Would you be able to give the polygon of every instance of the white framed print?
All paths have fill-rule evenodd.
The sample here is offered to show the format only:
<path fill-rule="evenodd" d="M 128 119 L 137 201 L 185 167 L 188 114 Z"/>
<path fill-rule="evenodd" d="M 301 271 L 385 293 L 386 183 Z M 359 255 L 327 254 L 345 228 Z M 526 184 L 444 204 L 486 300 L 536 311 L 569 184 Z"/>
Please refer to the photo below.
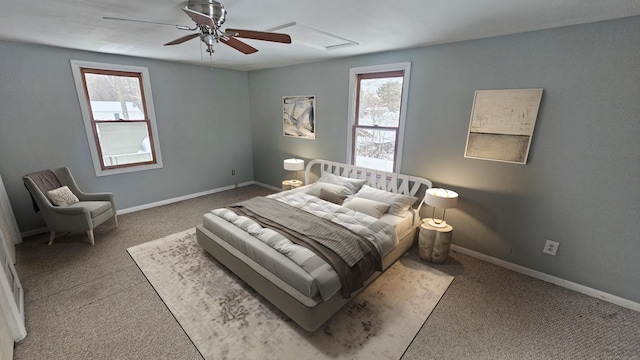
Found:
<path fill-rule="evenodd" d="M 315 139 L 316 129 L 316 100 L 315 95 L 310 95 L 306 96 L 283 96 L 283 135 L 285 136 L 306 139 Z"/>
<path fill-rule="evenodd" d="M 543 88 L 533 88 L 531 89 L 475 90 L 475 92 L 465 152 L 464 157 L 522 164 L 526 164 L 542 95 Z"/>

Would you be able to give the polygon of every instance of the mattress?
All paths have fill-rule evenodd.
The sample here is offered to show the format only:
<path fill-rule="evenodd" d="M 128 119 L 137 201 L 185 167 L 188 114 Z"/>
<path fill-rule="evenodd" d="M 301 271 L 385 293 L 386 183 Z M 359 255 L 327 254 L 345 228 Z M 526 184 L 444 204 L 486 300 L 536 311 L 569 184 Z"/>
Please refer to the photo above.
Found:
<path fill-rule="evenodd" d="M 273 234 L 267 229 L 263 229 L 250 219 L 240 217 L 227 209 L 215 209 L 203 216 L 203 226 L 223 240 L 311 299 L 326 300 L 339 291 L 341 286 L 338 276 L 330 265 L 306 248 L 296 245 L 287 240 L 278 239 L 274 245 Z M 385 230 L 364 236 L 375 244 L 382 256 L 390 252 L 397 244 L 398 240 L 410 233 L 419 225 L 415 212 L 410 211 L 403 217 L 386 214 L 378 220 L 369 216 L 317 198 L 296 189 L 271 195 L 268 197 L 281 201 L 309 212 L 363 232 L 369 231 L 367 224 L 373 221 L 386 223 Z"/>

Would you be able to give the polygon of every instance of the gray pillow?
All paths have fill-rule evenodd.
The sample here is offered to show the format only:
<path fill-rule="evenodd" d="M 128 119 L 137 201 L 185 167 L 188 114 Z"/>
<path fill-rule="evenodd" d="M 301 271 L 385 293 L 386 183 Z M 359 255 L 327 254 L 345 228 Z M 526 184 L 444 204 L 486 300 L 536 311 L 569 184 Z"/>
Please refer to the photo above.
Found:
<path fill-rule="evenodd" d="M 318 182 L 322 182 L 334 184 L 342 186 L 347 189 L 347 195 L 352 195 L 359 191 L 365 182 L 365 180 L 348 178 L 332 174 L 332 173 L 325 172 L 318 180 Z"/>
<path fill-rule="evenodd" d="M 343 195 L 336 193 L 332 191 L 321 188 L 319 198 L 336 204 L 341 205 L 344 201 L 347 196 L 348 195 Z"/>
<path fill-rule="evenodd" d="M 419 199 L 416 197 L 394 193 L 376 189 L 365 184 L 356 194 L 354 198 L 362 198 L 381 202 L 389 205 L 388 213 L 394 215 L 403 217 L 411 206 Z"/>
<path fill-rule="evenodd" d="M 323 182 L 318 181 L 309 187 L 306 193 L 313 196 L 319 197 L 322 189 L 323 189 L 339 194 L 343 194 L 347 195 L 348 190 L 344 187 L 339 185 Z"/>
<path fill-rule="evenodd" d="M 389 209 L 389 205 L 384 203 L 368 199 L 355 197 L 344 206 L 351 209 L 368 215 L 379 219 Z"/>

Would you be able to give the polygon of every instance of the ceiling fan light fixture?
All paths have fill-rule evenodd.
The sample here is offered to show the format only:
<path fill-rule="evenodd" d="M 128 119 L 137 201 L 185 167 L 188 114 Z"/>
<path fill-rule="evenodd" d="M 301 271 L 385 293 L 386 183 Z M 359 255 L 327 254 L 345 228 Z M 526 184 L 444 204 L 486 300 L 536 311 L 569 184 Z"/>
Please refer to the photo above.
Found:
<path fill-rule="evenodd" d="M 201 41 L 205 44 L 206 48 L 206 52 L 210 54 L 211 56 L 214 52 L 214 48 L 213 45 L 218 42 L 218 39 L 215 34 L 210 33 L 208 34 L 202 34 L 200 37 Z"/>
<path fill-rule="evenodd" d="M 207 35 L 202 36 L 202 41 L 208 46 L 213 46 L 217 41 L 217 40 L 214 35 L 209 34 Z"/>

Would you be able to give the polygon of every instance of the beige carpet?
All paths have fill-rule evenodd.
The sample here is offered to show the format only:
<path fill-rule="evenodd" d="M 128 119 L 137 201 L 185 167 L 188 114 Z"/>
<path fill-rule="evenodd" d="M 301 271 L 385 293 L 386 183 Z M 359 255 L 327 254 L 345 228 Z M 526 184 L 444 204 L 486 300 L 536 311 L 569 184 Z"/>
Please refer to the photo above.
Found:
<path fill-rule="evenodd" d="M 411 342 L 454 278 L 410 258 L 402 258 L 362 293 L 356 297 L 316 332 L 310 333 L 303 330 L 213 259 L 196 243 L 195 230 L 191 229 L 177 234 L 129 248 L 129 253 L 205 359 L 399 359 Z"/>

